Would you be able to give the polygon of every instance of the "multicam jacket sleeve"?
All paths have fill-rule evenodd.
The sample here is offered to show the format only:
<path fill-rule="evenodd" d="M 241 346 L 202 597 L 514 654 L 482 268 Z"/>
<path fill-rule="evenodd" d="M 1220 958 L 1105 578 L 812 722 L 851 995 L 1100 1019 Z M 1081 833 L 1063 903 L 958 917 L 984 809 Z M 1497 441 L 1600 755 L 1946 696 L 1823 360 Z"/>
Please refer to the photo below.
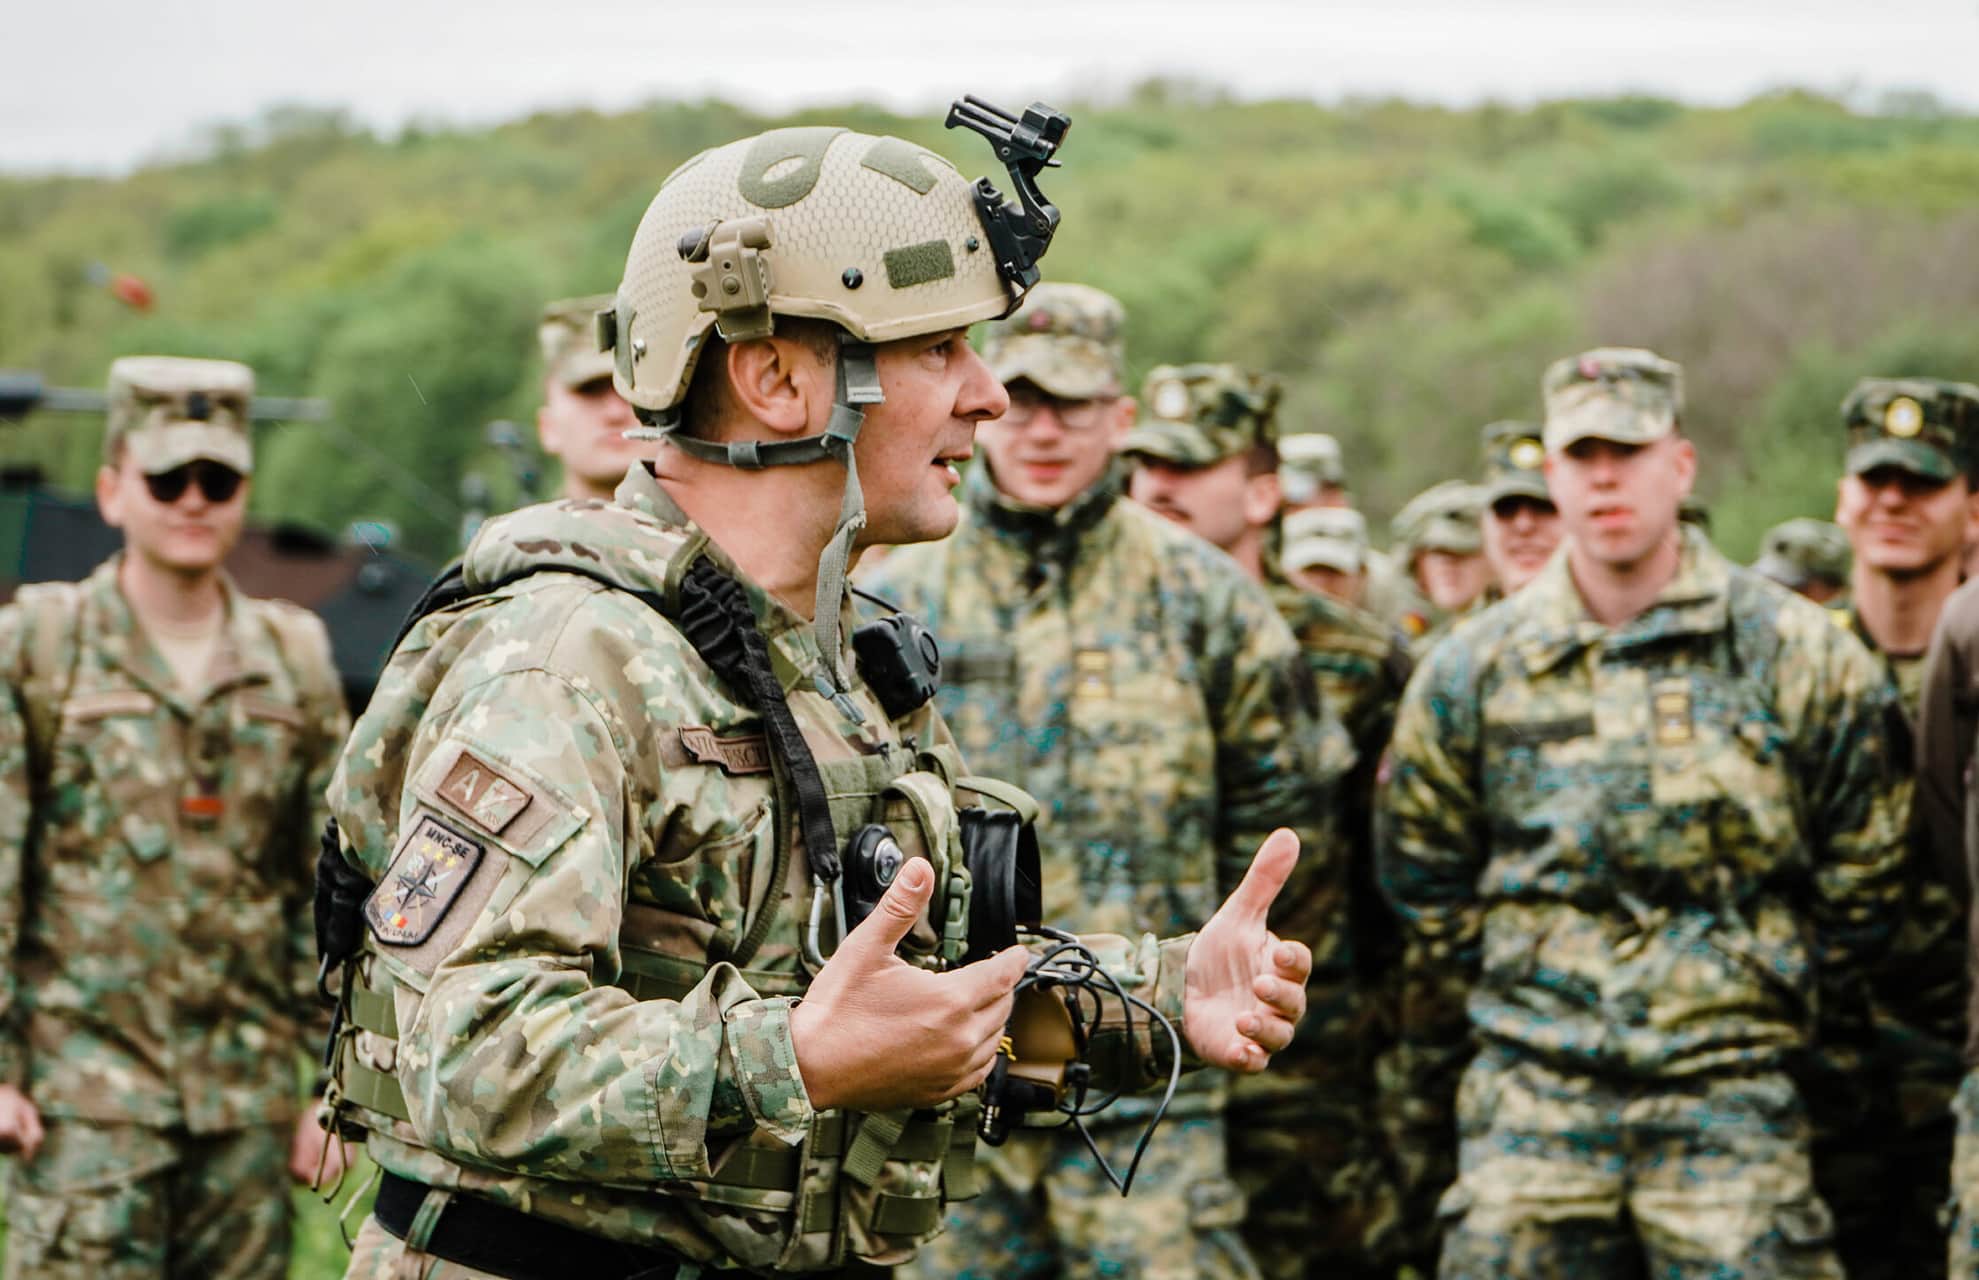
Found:
<path fill-rule="evenodd" d="M 32 814 L 32 778 L 28 726 L 22 699 L 24 668 L 22 614 L 18 608 L 0 608 L 0 707 L 0 1083 L 19 1085 L 23 1080 L 22 1033 L 17 1000 L 18 976 L 16 964 L 23 911 L 23 867 Z"/>

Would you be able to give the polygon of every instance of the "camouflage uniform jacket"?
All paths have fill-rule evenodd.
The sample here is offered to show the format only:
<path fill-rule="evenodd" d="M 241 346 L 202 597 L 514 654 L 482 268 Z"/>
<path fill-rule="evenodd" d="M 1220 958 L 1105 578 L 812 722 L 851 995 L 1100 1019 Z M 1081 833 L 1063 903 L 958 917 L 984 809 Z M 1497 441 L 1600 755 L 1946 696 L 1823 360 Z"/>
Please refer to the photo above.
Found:
<path fill-rule="evenodd" d="M 9 695 L 0 706 L 0 952 L 0 1079 L 21 1084 L 45 1116 L 213 1132 L 293 1119 L 297 1094 L 293 1048 L 316 1054 L 325 1017 L 315 993 L 315 949 L 310 905 L 323 790 L 348 723 L 325 631 L 315 616 L 285 603 L 248 599 L 225 584 L 227 623 L 203 693 L 189 698 L 141 629 L 117 585 L 115 556 L 82 583 L 30 585 L 0 616 L 0 661 Z"/>
<path fill-rule="evenodd" d="M 842 1252 L 893 1262 L 925 1231 L 882 1220 L 893 1193 L 929 1199 L 946 1183 L 939 1152 L 874 1162 L 861 1184 L 837 1176 L 825 1131 L 845 1132 L 839 1113 L 814 1111 L 798 1071 L 788 1011 L 810 977 L 799 944 L 814 888 L 790 806 L 782 803 L 760 720 L 716 677 L 670 619 L 629 593 L 670 596 L 686 566 L 703 554 L 742 584 L 793 716 L 831 793 L 839 840 L 850 838 L 839 809 L 892 824 L 910 854 L 940 839 L 947 782 L 930 792 L 929 754 L 950 741 L 930 707 L 892 724 L 861 682 L 849 694 L 864 723 L 855 726 L 815 689 L 821 664 L 812 627 L 744 578 L 642 467 L 632 470 L 613 504 L 561 500 L 489 521 L 464 557 L 469 583 L 506 584 L 419 621 L 396 651 L 344 754 L 330 793 L 349 853 L 374 881 L 365 984 L 390 991 L 396 1042 L 361 1034 L 352 1052 L 395 1076 L 409 1118 L 368 1117 L 370 1154 L 386 1169 L 431 1186 L 455 1188 L 610 1238 L 664 1246 L 697 1260 L 779 1272 L 835 1266 Z M 1178 1018 L 1185 939 L 1117 945 L 1127 977 Z M 741 1168 L 791 1170 L 780 1190 L 712 1185 Z M 916 770 L 911 790 L 883 790 L 873 778 Z M 1146 1070 L 1146 1044 L 1111 1061 Z M 924 922 L 909 942 L 930 951 L 936 942 Z M 410 931 L 381 946 L 379 928 Z"/>
<path fill-rule="evenodd" d="M 1330 801 L 1352 752 L 1336 719 L 1316 716 L 1314 688 L 1269 597 L 1217 548 L 1123 497 L 1117 472 L 1056 512 L 1015 505 L 997 491 L 984 465 L 971 472 L 961 527 L 944 541 L 897 549 L 881 564 L 871 589 L 929 624 L 943 648 L 943 677 L 937 702 L 973 766 L 1026 788 L 1041 804 L 1045 916 L 1112 933 L 1176 932 L 1205 922 L 1273 828 L 1291 827 L 1306 851 L 1273 925 L 1313 947 L 1315 990 L 1351 987 L 1352 951 L 1346 916 L 1347 866 Z M 1211 1076 L 1185 1082 L 1199 1098 L 1216 1090 Z"/>
<path fill-rule="evenodd" d="M 1648 1078 L 1776 1065 L 1809 1039 L 1820 994 L 1857 991 L 1861 973 L 1886 938 L 1899 897 L 1910 784 L 1903 720 L 1878 663 L 1818 608 L 1725 561 L 1698 532 L 1686 531 L 1680 572 L 1643 614 L 1611 630 L 1589 618 L 1562 555 L 1520 594 L 1464 623 L 1434 650 L 1407 689 L 1383 775 L 1382 883 L 1405 920 L 1410 970 L 1402 1031 L 1426 1083 L 1446 1103 L 1454 1078 L 1435 1069 L 1463 1056 L 1465 995 L 1470 1032 L 1569 1070 Z"/>

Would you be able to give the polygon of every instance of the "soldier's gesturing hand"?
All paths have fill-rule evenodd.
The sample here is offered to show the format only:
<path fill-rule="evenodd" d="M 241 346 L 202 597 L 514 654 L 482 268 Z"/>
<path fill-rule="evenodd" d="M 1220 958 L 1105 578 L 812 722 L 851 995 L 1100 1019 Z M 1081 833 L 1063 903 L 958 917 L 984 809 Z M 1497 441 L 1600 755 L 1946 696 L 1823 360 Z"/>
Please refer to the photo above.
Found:
<path fill-rule="evenodd" d="M 30 1099 L 14 1085 L 0 1085 L 0 1153 L 19 1153 L 24 1160 L 32 1160 L 42 1143 L 44 1133 L 38 1110 Z"/>
<path fill-rule="evenodd" d="M 935 876 L 924 858 L 908 860 L 874 911 L 846 937 L 789 1014 L 798 1068 L 814 1107 L 873 1111 L 932 1105 L 973 1089 L 987 1076 L 1012 1005 L 1012 994 L 1027 965 L 1028 955 L 1020 946 L 950 973 L 937 974 L 907 965 L 894 951 L 928 904 Z"/>
<path fill-rule="evenodd" d="M 1206 1064 L 1242 1072 L 1262 1071 L 1271 1054 L 1289 1045 L 1294 1026 L 1305 1010 L 1305 982 L 1311 968 L 1311 954 L 1303 944 L 1278 939 L 1266 926 L 1268 910 L 1295 865 L 1299 849 L 1297 836 L 1281 828 L 1265 841 L 1240 884 L 1197 935 L 1188 952 L 1185 972 L 1184 1031 L 1191 1046 Z"/>

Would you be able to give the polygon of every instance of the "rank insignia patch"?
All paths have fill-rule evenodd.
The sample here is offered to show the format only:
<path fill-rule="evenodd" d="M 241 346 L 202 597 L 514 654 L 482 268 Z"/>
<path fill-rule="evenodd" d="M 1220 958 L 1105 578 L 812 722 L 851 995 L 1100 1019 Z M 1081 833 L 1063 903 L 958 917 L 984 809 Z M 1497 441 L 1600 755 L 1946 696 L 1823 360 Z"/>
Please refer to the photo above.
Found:
<path fill-rule="evenodd" d="M 1655 737 L 1657 744 L 1665 746 L 1679 746 L 1689 743 L 1694 735 L 1691 694 L 1687 680 L 1660 682 L 1652 691 L 1652 705 Z"/>
<path fill-rule="evenodd" d="M 365 902 L 364 915 L 378 941 L 391 946 L 414 946 L 427 940 L 459 896 L 485 856 L 485 846 L 457 832 L 430 814 L 422 814 L 410 835 L 402 841 L 384 877 Z"/>

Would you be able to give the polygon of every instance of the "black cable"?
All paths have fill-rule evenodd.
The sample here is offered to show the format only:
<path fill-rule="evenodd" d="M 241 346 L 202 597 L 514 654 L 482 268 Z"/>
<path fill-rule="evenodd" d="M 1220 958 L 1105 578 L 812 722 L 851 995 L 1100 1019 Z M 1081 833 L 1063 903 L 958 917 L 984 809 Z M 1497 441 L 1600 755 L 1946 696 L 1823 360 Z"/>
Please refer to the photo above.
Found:
<path fill-rule="evenodd" d="M 1063 991 L 1073 1022 L 1076 1042 L 1084 1049 L 1089 1027 L 1097 1027 L 1102 1020 L 1108 995 L 1119 1001 L 1122 1016 L 1122 1033 L 1131 1041 L 1134 1035 L 1134 1012 L 1137 1008 L 1166 1033 L 1171 1044 L 1169 1078 L 1160 1101 L 1138 1139 L 1124 1175 L 1117 1172 L 1103 1154 L 1085 1123 L 1086 1117 L 1100 1114 L 1119 1100 L 1122 1091 L 1116 1087 L 1097 1102 L 1088 1102 L 1089 1074 L 1083 1063 L 1074 1064 L 1070 1096 L 1058 1102 L 1051 1113 L 1065 1118 L 1062 1124 L 1026 1124 L 1031 1128 L 1055 1129 L 1070 1126 L 1075 1130 L 1111 1185 L 1124 1196 L 1129 1192 L 1147 1148 L 1172 1103 L 1180 1080 L 1182 1051 L 1180 1036 L 1172 1022 L 1150 1003 L 1124 989 L 1089 947 L 1070 934 L 1044 927 L 1036 932 L 1054 944 L 1032 960 L 1017 988 L 1020 993 L 1028 988 Z M 1090 1019 L 1085 1005 L 1091 1000 Z"/>

